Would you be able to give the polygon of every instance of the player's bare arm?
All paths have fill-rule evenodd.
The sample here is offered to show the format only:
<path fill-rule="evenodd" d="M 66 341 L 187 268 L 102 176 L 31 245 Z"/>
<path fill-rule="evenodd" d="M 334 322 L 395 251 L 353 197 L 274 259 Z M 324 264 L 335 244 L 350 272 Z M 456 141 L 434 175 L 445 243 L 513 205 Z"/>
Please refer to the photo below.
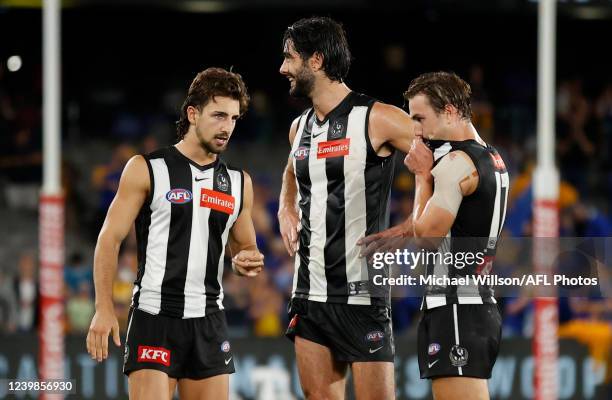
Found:
<path fill-rule="evenodd" d="M 257 275 L 262 270 L 264 263 L 264 257 L 257 248 L 255 231 L 252 219 L 253 193 L 252 178 L 244 171 L 244 192 L 243 207 L 239 216 L 230 231 L 229 240 L 229 245 L 232 255 L 232 264 L 235 271 L 241 275 L 252 277 Z"/>
<path fill-rule="evenodd" d="M 299 217 L 296 206 L 297 196 L 297 186 L 292 159 L 290 154 L 283 174 L 282 185 L 279 200 L 279 207 L 278 216 L 280 228 L 280 232 L 286 249 L 290 256 L 293 256 L 297 250 Z M 290 146 L 292 146 L 296 135 L 299 118 L 296 118 L 291 125 L 289 132 L 289 138 Z"/>
<path fill-rule="evenodd" d="M 370 115 L 369 126 L 369 134 L 372 145 L 377 154 L 382 157 L 389 156 L 392 152 L 393 147 L 405 153 L 409 153 L 414 137 L 414 131 L 413 122 L 409 115 L 403 110 L 395 106 L 383 103 L 377 102 L 373 105 Z M 362 250 L 363 256 L 369 256 L 373 253 L 379 251 L 386 251 L 398 245 L 397 241 L 412 235 L 413 230 L 412 223 L 412 218 L 408 217 L 406 220 L 395 226 L 381 232 L 366 237 L 359 240 L 357 244 L 361 246 L 366 246 Z"/>
<path fill-rule="evenodd" d="M 373 147 L 379 156 L 384 157 L 390 155 L 393 148 L 397 149 L 405 153 L 409 152 L 414 136 L 414 131 L 413 122 L 409 115 L 405 111 L 398 107 L 385 103 L 375 102 L 370 112 L 369 127 L 369 136 Z"/>
<path fill-rule="evenodd" d="M 418 141 L 408 156 L 406 162 L 408 168 L 415 173 L 416 185 L 413 217 L 414 237 L 437 238 L 445 237 L 449 231 L 455 219 L 463 198 L 473 193 L 478 185 L 478 174 L 472 161 L 467 154 L 461 151 L 452 152 L 441 160 L 435 168 L 431 168 L 431 152 L 422 142 Z"/>
<path fill-rule="evenodd" d="M 112 299 L 112 286 L 117 267 L 119 250 L 121 243 L 127 235 L 148 195 L 150 190 L 149 171 L 143 156 L 134 156 L 127 164 L 121 176 L 118 191 L 108 210 L 107 215 L 99 235 L 95 250 L 94 263 L 95 303 L 96 312 L 92 320 L 87 337 L 87 350 L 93 359 L 101 361 L 108 357 L 108 336 L 112 331 L 114 344 L 120 346 L 119 326 L 114 311 Z"/>

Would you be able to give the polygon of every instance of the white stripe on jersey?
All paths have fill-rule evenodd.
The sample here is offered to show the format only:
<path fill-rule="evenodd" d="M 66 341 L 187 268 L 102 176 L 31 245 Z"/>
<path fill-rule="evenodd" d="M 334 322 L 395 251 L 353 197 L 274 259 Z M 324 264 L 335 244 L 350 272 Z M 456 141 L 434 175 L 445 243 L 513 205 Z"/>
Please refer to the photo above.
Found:
<path fill-rule="evenodd" d="M 365 177 L 364 173 L 354 173 L 354 171 L 364 171 L 367 157 L 367 144 L 364 132 L 364 124 L 368 110 L 368 106 L 354 106 L 348 118 L 346 136 L 350 141 L 350 154 L 344 159 L 345 197 L 345 250 L 347 283 L 368 280 L 368 270 L 366 258 L 359 258 L 360 248 L 356 244 L 359 239 L 365 236 L 367 228 L 366 214 Z M 370 295 L 348 296 L 348 304 L 358 304 L 371 305 Z"/>
<path fill-rule="evenodd" d="M 201 227 L 207 227 L 211 209 L 206 207 L 200 207 L 200 194 L 194 190 L 192 204 L 193 208 L 192 223 L 186 281 L 185 282 L 185 304 L 183 318 L 195 318 L 203 316 L 204 308 L 202 305 L 206 304 L 205 285 L 204 286 L 208 249 L 209 231 Z M 194 188 L 200 188 L 213 189 L 213 183 L 214 167 L 202 172 L 194 166 L 190 165 L 192 176 L 200 180 L 194 183 Z"/>
<path fill-rule="evenodd" d="M 437 295 L 435 296 L 426 296 L 425 298 L 427 309 L 441 306 L 445 306 L 447 303 L 445 295 Z M 445 277 L 449 276 L 449 267 L 445 264 L 443 259 L 441 259 L 440 263 L 436 262 L 433 267 L 433 275 L 437 277 Z M 450 252 L 451 236 L 451 232 L 449 231 L 446 236 L 447 239 L 443 241 L 437 250 L 438 254 L 446 254 Z"/>
<path fill-rule="evenodd" d="M 434 150 L 434 161 L 436 161 L 440 158 L 449 153 L 452 148 L 451 144 L 447 142 L 442 145 Z"/>
<path fill-rule="evenodd" d="M 505 219 L 507 208 L 507 203 L 509 191 L 509 175 L 506 171 L 505 173 L 501 174 L 501 185 L 506 188 L 505 194 L 505 198 L 503 200 L 503 204 L 504 206 L 502 215 L 501 224 L 503 226 Z M 498 230 L 498 235 L 502 233 Z"/>
<path fill-rule="evenodd" d="M 500 210 L 500 206 L 499 204 L 501 192 L 501 178 L 499 172 L 495 171 L 494 174 L 496 182 L 496 191 L 494 203 L 493 215 L 491 221 L 491 225 L 490 229 L 489 238 L 497 238 L 499 230 Z"/>
<path fill-rule="evenodd" d="M 296 160 L 294 155 L 300 144 L 301 138 L 304 133 L 304 127 L 308 119 L 306 115 L 302 115 L 299 120 L 296 132 L 292 146 L 290 156 L 293 167 L 294 174 L 296 170 Z M 299 267 L 300 265 L 300 257 L 296 254 L 294 257 L 294 274 L 292 292 L 292 296 L 295 292 L 297 287 Z M 299 205 L 300 200 L 301 202 L 301 197 L 299 189 L 299 184 L 296 176 L 295 182 L 297 190 L 296 202 L 295 206 L 298 211 L 298 217 L 300 222 L 302 219 L 302 211 Z M 299 245 L 299 239 L 298 240 L 298 247 Z M 299 237 L 299 231 L 297 236 Z"/>
<path fill-rule="evenodd" d="M 311 236 L 309 250 L 310 248 L 310 258 L 308 267 L 310 280 L 310 291 L 308 299 L 323 302 L 327 302 L 327 279 L 325 273 L 325 265 L 324 250 L 327 236 L 326 221 L 326 216 L 328 192 L 327 189 L 328 182 L 326 172 L 326 162 L 318 162 L 317 155 L 318 143 L 327 141 L 327 133 L 329 122 L 328 120 L 322 127 L 313 122 L 312 131 L 312 137 L 310 149 L 309 166 L 311 185 L 310 218 Z"/>
<path fill-rule="evenodd" d="M 459 340 L 458 318 L 457 316 L 457 304 L 453 304 L 453 311 L 454 323 L 455 343 L 458 347 L 460 343 Z M 457 367 L 458 369 L 458 373 L 461 377 L 463 375 L 462 371 L 462 367 Z"/>
<path fill-rule="evenodd" d="M 146 255 L 146 263 L 145 272 L 141 282 L 140 293 L 138 301 L 138 308 L 149 313 L 156 314 L 159 312 L 161 304 L 161 290 L 165 268 L 166 255 L 170 225 L 171 203 L 165 200 L 165 195 L 170 189 L 170 183 L 168 169 L 163 159 L 152 159 L 150 162 L 152 169 L 154 181 L 154 191 L 151 206 L 152 211 L 147 244 Z"/>

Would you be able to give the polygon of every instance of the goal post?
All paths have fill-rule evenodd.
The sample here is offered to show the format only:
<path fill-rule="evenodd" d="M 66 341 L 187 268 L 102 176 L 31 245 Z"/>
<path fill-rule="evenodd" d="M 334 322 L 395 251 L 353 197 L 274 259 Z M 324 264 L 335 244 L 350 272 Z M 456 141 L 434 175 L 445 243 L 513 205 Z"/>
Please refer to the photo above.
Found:
<path fill-rule="evenodd" d="M 558 197 L 559 193 L 559 173 L 555 165 L 555 57 L 556 35 L 556 0 L 540 0 L 538 12 L 538 86 L 537 119 L 537 165 L 533 178 L 533 244 L 533 263 L 536 274 L 548 274 L 552 273 L 554 259 L 558 249 L 559 219 Z M 543 297 L 535 298 L 535 326 L 533 340 L 533 350 L 535 362 L 534 387 L 536 400 L 557 400 L 558 386 L 558 304 L 555 287 L 550 287 Z"/>
<path fill-rule="evenodd" d="M 39 243 L 40 261 L 39 282 L 40 304 L 39 345 L 39 380 L 64 379 L 64 360 L 65 356 L 64 343 L 64 259 L 65 246 L 64 237 L 64 199 L 61 184 L 61 83 L 60 62 L 61 54 L 60 45 L 61 7 L 60 0 L 43 0 L 42 38 L 43 44 L 43 184 L 39 207 Z M 63 399 L 62 395 L 41 394 L 41 399 Z"/>

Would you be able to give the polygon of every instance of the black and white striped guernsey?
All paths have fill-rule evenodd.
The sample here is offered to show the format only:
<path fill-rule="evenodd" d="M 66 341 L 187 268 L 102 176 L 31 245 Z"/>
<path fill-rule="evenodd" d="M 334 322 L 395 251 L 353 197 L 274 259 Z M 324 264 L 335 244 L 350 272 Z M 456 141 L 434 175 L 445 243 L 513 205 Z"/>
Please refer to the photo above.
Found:
<path fill-rule="evenodd" d="M 426 144 L 432 149 L 434 157 L 434 166 L 452 151 L 461 150 L 468 155 L 476 167 L 479 177 L 479 182 L 475 192 L 463 198 L 454 222 L 446 238 L 438 250 L 441 254 L 481 254 L 483 262 L 479 264 L 474 262 L 469 266 L 458 267 L 442 262 L 431 262 L 426 266 L 428 275 L 452 278 L 476 275 L 489 274 L 492 268 L 499 237 L 505 220 L 509 183 L 509 176 L 504 163 L 496 149 L 490 145 L 484 146 L 473 140 L 459 141 L 427 140 Z M 450 304 L 473 304 L 496 303 L 493 289 L 487 286 L 472 282 L 466 285 L 449 285 L 445 286 L 431 285 L 426 287 L 422 308 L 429 309 Z"/>
<path fill-rule="evenodd" d="M 215 162 L 202 166 L 197 164 L 182 154 L 173 145 L 144 156 L 149 170 L 151 186 L 150 193 L 136 220 L 136 228 L 138 252 L 138 273 L 133 292 L 132 306 L 146 312 L 180 318 L 191 318 L 202 317 L 222 308 L 223 293 L 222 282 L 225 248 L 229 233 L 242 208 L 244 183 L 243 172 L 226 165 L 218 156 Z"/>
<path fill-rule="evenodd" d="M 292 296 L 314 301 L 355 304 L 388 304 L 388 291 L 382 295 L 373 293 L 370 283 L 374 270 L 368 266 L 365 258 L 358 258 L 360 248 L 355 243 L 361 238 L 388 228 L 388 204 L 393 175 L 392 156 L 379 157 L 371 145 L 368 132 L 369 115 L 375 100 L 362 94 L 351 92 L 342 102 L 327 115 L 324 121 L 319 121 L 312 108 L 304 112 L 299 119 L 291 154 L 298 187 L 298 198 L 301 228 L 299 235 L 299 249 L 295 258 L 295 271 Z"/>

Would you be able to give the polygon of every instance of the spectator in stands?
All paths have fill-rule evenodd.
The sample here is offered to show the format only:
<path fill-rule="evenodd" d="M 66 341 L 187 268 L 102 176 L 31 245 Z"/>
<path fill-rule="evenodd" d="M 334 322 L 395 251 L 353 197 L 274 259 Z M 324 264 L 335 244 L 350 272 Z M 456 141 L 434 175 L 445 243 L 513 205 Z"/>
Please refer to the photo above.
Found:
<path fill-rule="evenodd" d="M 570 81 L 564 81 L 559 88 L 557 98 L 557 124 L 558 140 L 557 145 L 561 167 L 562 176 L 579 189 L 579 191 L 585 193 L 587 188 L 589 173 L 595 161 L 596 149 L 594 141 L 595 129 L 590 125 L 591 105 L 583 92 L 581 80 L 577 79 Z"/>
<path fill-rule="evenodd" d="M 237 326 L 242 330 L 241 333 L 246 334 L 246 326 L 248 319 L 248 312 L 250 297 L 249 288 L 252 282 L 242 278 L 233 272 L 229 262 L 227 262 L 224 270 L 223 285 L 225 297 L 224 300 L 224 306 L 226 311 L 226 315 L 229 327 L 235 330 Z"/>
<path fill-rule="evenodd" d="M 471 101 L 472 99 L 472 122 L 485 142 L 491 143 L 493 139 L 494 125 L 494 109 L 492 104 L 490 101 L 490 97 L 484 85 L 484 72 L 482 66 L 478 65 L 474 65 L 470 68 L 469 75 L 469 81 L 472 92 Z"/>
<path fill-rule="evenodd" d="M 77 293 L 81 288 L 83 282 L 89 283 L 93 283 L 93 277 L 92 266 L 85 262 L 84 255 L 80 252 L 73 252 L 70 256 L 64 272 L 65 287 L 68 297 Z M 93 291 L 89 294 L 93 296 Z"/>
<path fill-rule="evenodd" d="M 41 135 L 39 131 L 34 132 L 32 127 L 25 124 L 19 126 L 15 131 L 9 133 L 9 139 L 7 145 L 0 148 L 0 175 L 3 175 L 8 181 L 4 186 L 5 195 L 9 208 L 16 209 L 36 210 L 38 205 L 38 194 L 42 173 L 42 168 Z"/>
<path fill-rule="evenodd" d="M 136 152 L 134 148 L 127 144 L 123 143 L 118 145 L 114 148 L 111 160 L 108 164 L 99 165 L 95 167 L 92 173 L 91 184 L 98 194 L 98 208 L 96 214 L 95 222 L 91 228 L 97 233 L 102 224 L 109 206 L 114 198 L 117 191 L 121 174 L 127 162 Z"/>
<path fill-rule="evenodd" d="M 595 114 L 601 129 L 602 166 L 604 169 L 604 178 L 607 183 L 607 197 L 608 199 L 612 198 L 612 83 L 609 83 L 597 100 L 595 108 Z"/>
<path fill-rule="evenodd" d="M 32 330 L 36 319 L 37 303 L 37 280 L 36 276 L 37 266 L 37 261 L 34 252 L 26 251 L 20 255 L 18 262 L 17 290 L 19 306 L 18 325 L 18 329 L 23 332 L 28 332 Z"/>
<path fill-rule="evenodd" d="M 117 272 L 117 276 L 113 284 L 113 301 L 115 309 L 115 313 L 118 317 L 119 326 L 121 331 L 125 332 L 127 328 L 127 319 L 132 296 L 133 284 L 136 278 L 137 270 L 137 255 L 133 248 L 125 248 L 119 258 Z"/>
<path fill-rule="evenodd" d="M 270 337 L 280 336 L 283 332 L 283 328 L 280 315 L 283 311 L 283 302 L 282 297 L 270 282 L 270 278 L 266 270 L 263 270 L 258 277 L 251 281 L 249 289 L 250 294 L 249 309 L 249 315 L 252 322 L 255 335 L 261 337 Z"/>
<path fill-rule="evenodd" d="M 93 282 L 81 281 L 76 292 L 70 295 L 67 299 L 66 310 L 68 329 L 70 333 L 84 334 L 88 331 L 91 319 L 93 317 L 95 310 L 95 306 L 93 298 L 91 295 Z"/>
<path fill-rule="evenodd" d="M 603 158 L 607 161 L 606 166 L 608 167 L 612 166 L 612 87 L 612 82 L 605 87 L 605 88 L 597 100 L 595 107 L 595 114 L 601 126 L 603 147 Z"/>
<path fill-rule="evenodd" d="M 13 282 L 9 275 L 2 269 L 0 269 L 0 333 L 12 333 L 16 331 L 18 319 L 18 304 L 13 285 Z"/>
<path fill-rule="evenodd" d="M 588 237 L 607 237 L 612 236 L 612 225 L 605 215 L 593 205 L 578 200 L 578 202 L 565 210 L 562 215 L 561 235 L 565 236 Z"/>

